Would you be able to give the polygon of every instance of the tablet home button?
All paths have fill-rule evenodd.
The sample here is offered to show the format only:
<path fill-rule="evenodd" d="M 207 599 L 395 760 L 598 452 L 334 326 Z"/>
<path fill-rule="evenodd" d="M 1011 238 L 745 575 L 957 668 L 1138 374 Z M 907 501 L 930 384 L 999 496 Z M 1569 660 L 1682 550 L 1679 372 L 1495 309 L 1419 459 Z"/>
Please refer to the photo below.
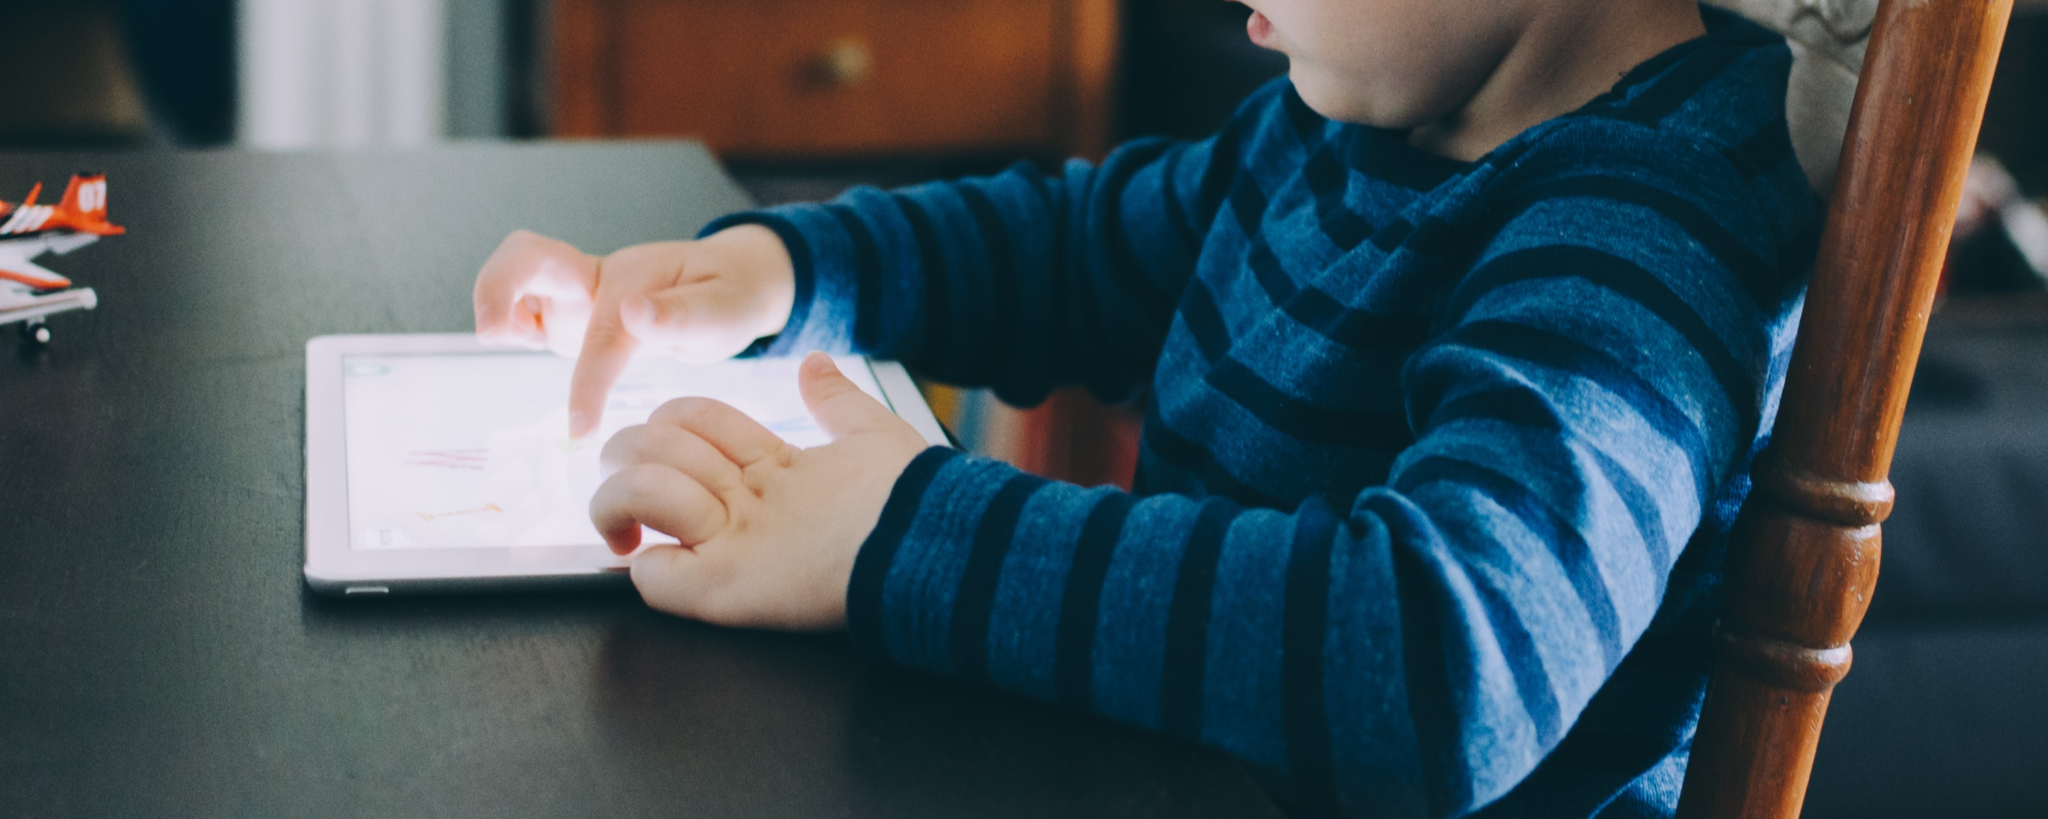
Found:
<path fill-rule="evenodd" d="M 345 595 L 359 595 L 388 594 L 389 590 L 388 586 L 376 585 L 378 586 L 350 586 L 345 589 Z"/>

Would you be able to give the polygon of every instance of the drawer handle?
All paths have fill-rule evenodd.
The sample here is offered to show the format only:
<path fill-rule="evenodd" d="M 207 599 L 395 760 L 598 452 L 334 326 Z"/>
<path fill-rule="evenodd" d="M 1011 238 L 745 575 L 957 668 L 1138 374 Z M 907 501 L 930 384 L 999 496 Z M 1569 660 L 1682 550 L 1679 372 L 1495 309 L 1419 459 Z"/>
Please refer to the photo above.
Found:
<path fill-rule="evenodd" d="M 846 37 L 834 41 L 820 58 L 818 64 L 823 77 L 829 85 L 837 87 L 853 87 L 864 83 L 873 75 L 874 61 L 871 48 L 864 40 L 854 37 Z"/>

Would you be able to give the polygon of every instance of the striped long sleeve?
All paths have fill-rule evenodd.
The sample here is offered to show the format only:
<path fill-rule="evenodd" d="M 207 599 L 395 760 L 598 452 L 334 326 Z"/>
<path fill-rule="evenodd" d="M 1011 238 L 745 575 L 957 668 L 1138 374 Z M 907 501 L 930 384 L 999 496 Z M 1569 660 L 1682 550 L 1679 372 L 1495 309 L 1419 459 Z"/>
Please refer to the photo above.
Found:
<path fill-rule="evenodd" d="M 705 235 L 741 222 L 768 225 L 791 247 L 798 277 L 798 303 L 784 332 L 757 351 L 770 355 L 852 351 L 903 361 L 930 377 L 957 384 L 990 387 L 1011 404 L 1033 405 L 1058 385 L 1083 384 L 1105 399 L 1122 400 L 1149 383 L 1180 292 L 1195 268 L 1203 233 L 1217 206 L 1218 188 L 1238 173 L 1238 131 L 1257 125 L 1251 120 L 1202 143 L 1144 139 L 1120 147 L 1099 166 L 1075 160 L 1050 176 L 1023 162 L 995 176 L 888 191 L 857 187 L 833 203 L 736 214 L 707 225 Z"/>
<path fill-rule="evenodd" d="M 1815 202 L 1792 155 L 1782 113 L 1787 54 L 1781 41 L 1731 16 L 1709 12 L 1710 35 L 1648 62 L 1582 111 L 1534 128 L 1475 164 L 1455 163 L 1411 149 L 1397 134 L 1316 120 L 1282 82 L 1254 97 L 1224 134 L 1198 146 L 1148 142 L 1049 179 L 1018 170 L 999 177 L 737 217 L 773 224 L 808 266 L 807 316 L 776 344 L 883 351 L 1029 400 L 1056 383 L 1084 382 L 1109 395 L 1151 385 L 1135 493 L 1062 484 L 942 448 L 923 453 L 903 474 L 857 561 L 847 598 L 855 638 L 909 666 L 962 676 L 1224 749 L 1269 775 L 1278 794 L 1305 809 L 1351 815 L 1666 815 L 1673 807 L 1704 685 L 1726 533 L 1748 488 L 1747 465 L 1769 434 L 1815 230 Z"/>

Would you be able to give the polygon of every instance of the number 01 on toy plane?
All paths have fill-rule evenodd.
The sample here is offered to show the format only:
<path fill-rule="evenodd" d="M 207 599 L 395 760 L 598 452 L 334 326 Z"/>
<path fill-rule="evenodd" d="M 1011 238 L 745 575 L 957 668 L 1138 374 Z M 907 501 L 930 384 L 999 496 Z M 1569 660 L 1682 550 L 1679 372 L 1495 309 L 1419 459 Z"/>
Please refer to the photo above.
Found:
<path fill-rule="evenodd" d="M 0 200 L 0 326 L 21 321 L 25 337 L 36 343 L 48 343 L 51 334 L 43 319 L 53 314 L 96 307 L 97 295 L 91 288 L 74 288 L 70 279 L 33 263 L 33 259 L 47 252 L 62 255 L 92 243 L 102 236 L 123 234 L 125 230 L 106 221 L 107 189 L 104 175 L 74 175 L 61 200 L 55 205 L 36 204 L 42 185 L 36 183 L 23 202 L 15 206 Z"/>

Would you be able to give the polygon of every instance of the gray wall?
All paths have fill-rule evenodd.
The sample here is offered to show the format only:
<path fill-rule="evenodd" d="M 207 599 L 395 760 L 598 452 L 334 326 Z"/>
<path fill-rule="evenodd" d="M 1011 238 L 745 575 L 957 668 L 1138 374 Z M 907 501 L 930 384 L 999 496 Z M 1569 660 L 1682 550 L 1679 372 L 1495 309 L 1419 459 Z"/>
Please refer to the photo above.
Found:
<path fill-rule="evenodd" d="M 448 136 L 456 138 L 493 138 L 510 136 L 513 91 L 517 61 L 512 52 L 511 23 L 520 17 L 512 6 L 522 0 L 445 0 L 448 18 L 447 37 L 447 76 Z"/>

